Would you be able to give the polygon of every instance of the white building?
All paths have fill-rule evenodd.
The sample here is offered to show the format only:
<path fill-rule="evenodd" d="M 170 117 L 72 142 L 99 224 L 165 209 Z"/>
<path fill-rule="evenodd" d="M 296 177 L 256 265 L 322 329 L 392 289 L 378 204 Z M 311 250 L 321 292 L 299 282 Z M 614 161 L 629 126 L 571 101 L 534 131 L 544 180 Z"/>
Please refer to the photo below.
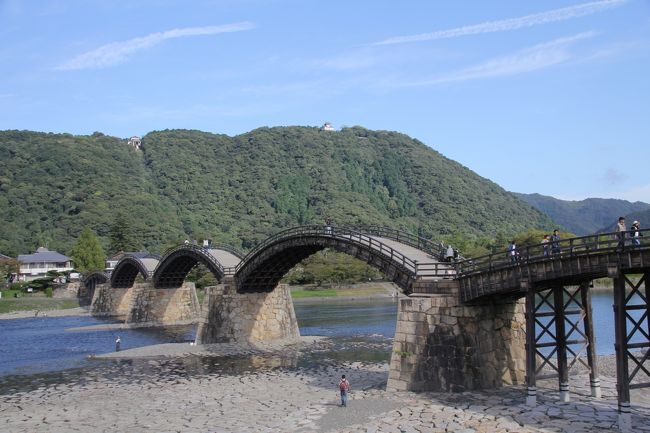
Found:
<path fill-rule="evenodd" d="M 323 126 L 322 125 L 321 130 L 326 131 L 335 131 L 335 129 L 331 123 L 329 122 L 325 122 Z"/>
<path fill-rule="evenodd" d="M 140 150 L 142 145 L 141 141 L 141 137 L 137 136 L 131 136 L 133 137 L 129 138 L 128 143 L 130 145 L 136 150 Z"/>
<path fill-rule="evenodd" d="M 48 271 L 64 272 L 73 270 L 71 259 L 64 255 L 55 251 L 50 251 L 44 247 L 40 247 L 34 254 L 20 255 L 16 258 L 20 262 L 19 279 L 23 281 L 29 281 L 46 276 Z"/>

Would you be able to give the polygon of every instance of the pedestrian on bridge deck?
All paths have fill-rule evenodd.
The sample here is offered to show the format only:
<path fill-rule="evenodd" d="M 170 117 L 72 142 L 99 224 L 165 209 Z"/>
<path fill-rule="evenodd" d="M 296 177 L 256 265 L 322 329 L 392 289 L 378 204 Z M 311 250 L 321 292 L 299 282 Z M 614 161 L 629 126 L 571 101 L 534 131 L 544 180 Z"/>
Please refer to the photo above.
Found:
<path fill-rule="evenodd" d="M 350 388 L 350 384 L 348 380 L 346 378 L 345 374 L 343 374 L 340 381 L 339 382 L 339 387 L 341 399 L 341 407 L 345 407 L 347 406 L 348 394 Z"/>
<path fill-rule="evenodd" d="M 642 233 L 640 233 L 640 225 L 639 221 L 634 221 L 630 229 L 630 237 L 632 238 L 633 246 L 640 246 L 641 242 L 640 237 L 642 237 Z"/>
<path fill-rule="evenodd" d="M 328 215 L 325 220 L 325 234 L 327 235 L 331 235 L 332 233 L 332 221 L 330 217 Z"/>
<path fill-rule="evenodd" d="M 449 245 L 446 250 L 445 257 L 445 261 L 448 262 L 452 262 L 454 258 L 454 250 L 451 245 Z"/>
<path fill-rule="evenodd" d="M 625 218 L 621 216 L 619 218 L 615 228 L 615 237 L 618 241 L 617 248 L 624 249 L 625 243 L 626 234 L 627 230 L 625 222 Z"/>
<path fill-rule="evenodd" d="M 550 238 L 551 244 L 551 254 L 555 255 L 556 254 L 560 254 L 561 251 L 560 246 L 560 241 L 559 230 L 557 229 L 556 228 Z"/>
<path fill-rule="evenodd" d="M 513 264 L 517 263 L 518 259 L 518 253 L 516 245 L 515 240 L 512 240 L 508 247 L 508 252 L 511 264 L 512 263 Z"/>
<path fill-rule="evenodd" d="M 543 238 L 541 242 L 543 254 L 544 257 L 548 257 L 549 255 L 549 245 L 550 241 L 549 236 L 548 234 L 544 234 Z"/>

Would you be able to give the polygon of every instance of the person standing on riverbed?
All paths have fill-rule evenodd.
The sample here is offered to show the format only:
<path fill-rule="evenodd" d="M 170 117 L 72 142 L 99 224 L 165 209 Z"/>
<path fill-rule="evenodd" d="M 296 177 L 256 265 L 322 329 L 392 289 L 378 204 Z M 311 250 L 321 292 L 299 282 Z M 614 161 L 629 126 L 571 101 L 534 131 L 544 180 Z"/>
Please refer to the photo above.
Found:
<path fill-rule="evenodd" d="M 341 399 L 341 407 L 346 407 L 347 405 L 348 393 L 350 388 L 350 384 L 348 380 L 346 378 L 345 374 L 343 374 L 339 383 L 339 387 Z"/>

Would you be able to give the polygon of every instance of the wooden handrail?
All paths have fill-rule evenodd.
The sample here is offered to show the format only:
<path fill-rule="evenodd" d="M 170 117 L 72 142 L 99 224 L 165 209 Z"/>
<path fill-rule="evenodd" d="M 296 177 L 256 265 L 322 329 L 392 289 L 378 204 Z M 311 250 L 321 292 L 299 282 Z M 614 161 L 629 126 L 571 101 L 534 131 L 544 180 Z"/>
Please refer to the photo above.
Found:
<path fill-rule="evenodd" d="M 650 248 L 650 229 L 639 230 L 640 237 L 631 238 L 630 231 L 622 232 L 612 232 L 569 238 L 542 244 L 525 245 L 516 249 L 517 254 L 513 257 L 508 250 L 504 250 L 474 258 L 469 258 L 455 262 L 457 275 L 461 277 L 477 273 L 496 270 L 527 263 L 583 255 L 616 251 L 627 251 L 634 248 Z"/>

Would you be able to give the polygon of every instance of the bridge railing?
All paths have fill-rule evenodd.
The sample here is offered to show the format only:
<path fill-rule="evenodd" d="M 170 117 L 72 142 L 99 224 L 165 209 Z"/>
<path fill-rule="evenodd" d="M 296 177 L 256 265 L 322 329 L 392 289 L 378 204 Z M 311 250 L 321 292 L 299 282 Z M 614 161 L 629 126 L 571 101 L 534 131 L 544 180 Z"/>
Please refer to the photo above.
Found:
<path fill-rule="evenodd" d="M 387 238 L 413 247 L 426 252 L 436 257 L 440 260 L 443 260 L 446 251 L 442 243 L 436 243 L 403 230 L 380 226 L 370 225 L 356 225 L 352 226 L 347 226 L 351 229 L 371 235 Z"/>
<path fill-rule="evenodd" d="M 210 248 L 197 245 L 189 243 L 185 244 L 186 243 L 169 248 L 163 253 L 163 257 L 166 257 L 175 252 L 183 250 L 191 250 L 201 254 L 216 268 L 219 270 L 222 275 L 226 273 L 226 268 L 209 253 Z"/>
<path fill-rule="evenodd" d="M 645 248 L 650 247 L 650 229 L 636 231 L 639 236 L 635 237 L 629 232 L 612 232 L 564 239 L 531 245 L 517 246 L 514 254 L 508 249 L 482 256 L 461 260 L 455 263 L 457 275 L 461 277 L 472 274 L 510 267 L 535 262 L 575 256 L 618 251 L 626 251 L 636 248 Z"/>
<path fill-rule="evenodd" d="M 280 240 L 295 237 L 314 235 L 323 236 L 328 236 L 333 238 L 342 239 L 368 247 L 372 251 L 401 265 L 408 270 L 419 276 L 418 272 L 424 272 L 426 276 L 447 276 L 449 273 L 449 267 L 435 262 L 427 263 L 417 261 L 410 258 L 386 244 L 372 237 L 373 235 L 351 227 L 340 226 L 334 226 L 311 225 L 307 226 L 298 226 L 276 233 L 259 244 L 246 255 L 236 267 L 224 269 L 226 273 L 231 275 L 236 273 L 253 256 L 270 245 Z"/>

